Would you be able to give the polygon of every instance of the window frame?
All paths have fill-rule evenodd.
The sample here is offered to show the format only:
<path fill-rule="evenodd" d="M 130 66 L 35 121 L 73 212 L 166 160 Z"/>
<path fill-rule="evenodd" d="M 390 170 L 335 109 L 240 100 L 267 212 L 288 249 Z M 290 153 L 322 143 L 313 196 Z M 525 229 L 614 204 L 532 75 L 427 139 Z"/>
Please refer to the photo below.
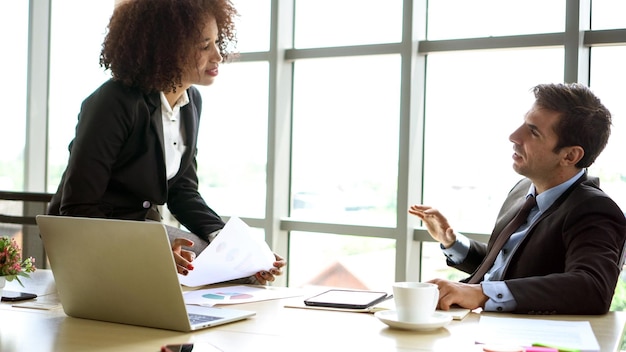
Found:
<path fill-rule="evenodd" d="M 289 231 L 318 232 L 396 239 L 396 281 L 420 280 L 421 242 L 433 241 L 425 229 L 406 213 L 406 209 L 413 200 L 422 198 L 422 171 L 424 123 L 425 69 L 429 52 L 562 46 L 565 50 L 563 80 L 588 84 L 590 47 L 602 45 L 626 45 L 626 29 L 602 30 L 589 30 L 590 0 L 566 0 L 566 27 L 562 33 L 543 33 L 526 35 L 426 41 L 426 0 L 403 0 L 402 39 L 400 43 L 300 49 L 293 48 L 294 0 L 288 1 L 271 0 L 270 43 L 268 51 L 241 53 L 238 62 L 265 61 L 269 62 L 269 73 L 266 210 L 263 218 L 242 218 L 250 226 L 264 229 L 266 241 L 275 252 L 289 254 Z M 401 54 L 401 85 L 396 227 L 363 226 L 300 221 L 289 218 L 290 195 L 289 184 L 291 131 L 291 108 L 293 61 L 315 58 L 382 54 Z M 30 0 L 28 89 L 27 142 L 25 153 L 25 191 L 42 191 L 46 189 L 47 157 L 47 105 L 48 100 L 50 9 L 54 0 Z M 469 237 L 484 241 L 488 240 L 488 234 L 469 233 Z M 287 285 L 284 274 L 275 284 Z"/>

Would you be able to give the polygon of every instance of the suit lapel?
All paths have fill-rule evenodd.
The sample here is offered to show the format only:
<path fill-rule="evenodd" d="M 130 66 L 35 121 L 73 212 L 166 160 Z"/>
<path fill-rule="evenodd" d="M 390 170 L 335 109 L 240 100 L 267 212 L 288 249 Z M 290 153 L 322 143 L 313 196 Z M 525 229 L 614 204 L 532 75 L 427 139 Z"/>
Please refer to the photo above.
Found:
<path fill-rule="evenodd" d="M 162 184 L 166 185 L 166 170 L 165 159 L 163 126 L 160 93 L 157 92 L 146 95 L 146 102 L 150 109 L 150 124 L 152 129 L 158 137 L 159 144 L 157 150 L 156 161 L 160 171 L 158 176 L 162 178 Z"/>
<path fill-rule="evenodd" d="M 497 237 L 497 235 L 501 233 L 504 228 L 515 216 L 521 205 L 525 200 L 525 198 L 531 183 L 529 179 L 523 179 L 512 189 L 509 195 L 506 199 L 501 209 L 502 209 L 498 217 L 492 233 L 489 240 L 489 249 Z"/>
<path fill-rule="evenodd" d="M 187 165 L 195 155 L 196 151 L 196 143 L 198 132 L 198 122 L 199 118 L 194 99 L 194 96 L 188 89 L 189 103 L 180 109 L 181 122 L 183 125 L 184 136 L 183 136 L 186 147 L 185 152 L 182 157 L 181 165 Z"/>
<path fill-rule="evenodd" d="M 587 172 L 586 172 L 578 179 L 558 198 L 556 200 L 537 220 L 529 230 L 529 233 L 537 222 L 538 223 L 555 211 L 561 207 L 561 206 L 573 191 L 582 183 L 588 181 Z"/>
<path fill-rule="evenodd" d="M 158 92 L 146 95 L 146 101 L 151 110 L 150 111 L 150 122 L 153 129 L 157 135 L 160 143 L 160 150 L 162 155 L 164 156 L 164 138 L 162 117 L 160 96 Z"/>
<path fill-rule="evenodd" d="M 572 192 L 582 183 L 588 180 L 587 175 L 587 171 L 577 180 L 544 212 L 540 216 L 535 222 L 530 225 L 521 241 L 516 245 L 511 254 L 512 258 L 506 264 L 502 271 L 502 278 L 506 278 L 506 275 L 511 262 L 513 261 L 516 254 L 518 248 L 531 237 L 533 233 L 536 226 L 540 223 L 548 216 L 556 211 L 565 201 Z M 529 181 L 526 186 L 526 191 L 530 185 Z M 596 183 L 593 179 L 589 182 Z M 490 244 L 493 242 L 490 238 Z"/>
<path fill-rule="evenodd" d="M 520 205 L 516 206 L 516 203 L 522 203 L 524 200 L 531 183 L 529 179 L 523 179 L 514 187 L 501 208 L 507 210 L 499 214 L 493 231 L 491 237 L 501 232 L 501 230 L 511 221 Z M 588 180 L 587 176 L 587 172 L 586 172 L 559 197 L 540 217 L 536 222 L 537 223 L 550 214 L 562 204 L 566 200 L 569 195 L 579 184 Z M 493 239 L 490 237 L 490 244 Z M 590 182 L 594 182 L 593 178 Z"/>

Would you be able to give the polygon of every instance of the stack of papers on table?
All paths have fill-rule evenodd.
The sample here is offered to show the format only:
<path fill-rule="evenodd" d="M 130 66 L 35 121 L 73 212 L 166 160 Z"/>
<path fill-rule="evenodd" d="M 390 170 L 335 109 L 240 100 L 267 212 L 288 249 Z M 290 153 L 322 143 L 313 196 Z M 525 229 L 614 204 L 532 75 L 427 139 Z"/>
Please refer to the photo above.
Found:
<path fill-rule="evenodd" d="M 565 348 L 575 350 L 582 352 L 600 352 L 599 344 L 588 321 L 570 321 L 548 320 L 517 318 L 505 318 L 489 316 L 480 316 L 479 327 L 476 343 L 483 344 L 500 344 L 526 346 L 531 346 L 535 344 Z"/>

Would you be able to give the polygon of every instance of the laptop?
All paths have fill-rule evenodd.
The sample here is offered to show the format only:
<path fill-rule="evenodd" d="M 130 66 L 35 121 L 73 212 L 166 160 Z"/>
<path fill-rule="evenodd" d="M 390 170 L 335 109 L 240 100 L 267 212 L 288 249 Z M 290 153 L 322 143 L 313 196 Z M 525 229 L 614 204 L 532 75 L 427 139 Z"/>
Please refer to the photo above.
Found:
<path fill-rule="evenodd" d="M 165 226 L 157 222 L 149 222 L 92 218 L 38 215 L 36 219 L 65 314 L 72 317 L 187 332 L 245 319 L 256 314 L 255 312 L 229 308 L 209 307 L 185 304 Z"/>

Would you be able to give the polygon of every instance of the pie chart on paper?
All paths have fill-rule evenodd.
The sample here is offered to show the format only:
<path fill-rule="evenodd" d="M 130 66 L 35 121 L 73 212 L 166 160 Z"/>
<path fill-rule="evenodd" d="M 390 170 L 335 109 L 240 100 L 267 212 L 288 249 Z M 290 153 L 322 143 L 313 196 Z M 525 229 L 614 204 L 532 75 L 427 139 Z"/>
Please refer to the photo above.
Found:
<path fill-rule="evenodd" d="M 253 298 L 253 296 L 249 294 L 234 292 L 219 292 L 215 293 L 208 293 L 201 296 L 207 299 L 218 300 L 242 300 L 249 299 Z"/>

